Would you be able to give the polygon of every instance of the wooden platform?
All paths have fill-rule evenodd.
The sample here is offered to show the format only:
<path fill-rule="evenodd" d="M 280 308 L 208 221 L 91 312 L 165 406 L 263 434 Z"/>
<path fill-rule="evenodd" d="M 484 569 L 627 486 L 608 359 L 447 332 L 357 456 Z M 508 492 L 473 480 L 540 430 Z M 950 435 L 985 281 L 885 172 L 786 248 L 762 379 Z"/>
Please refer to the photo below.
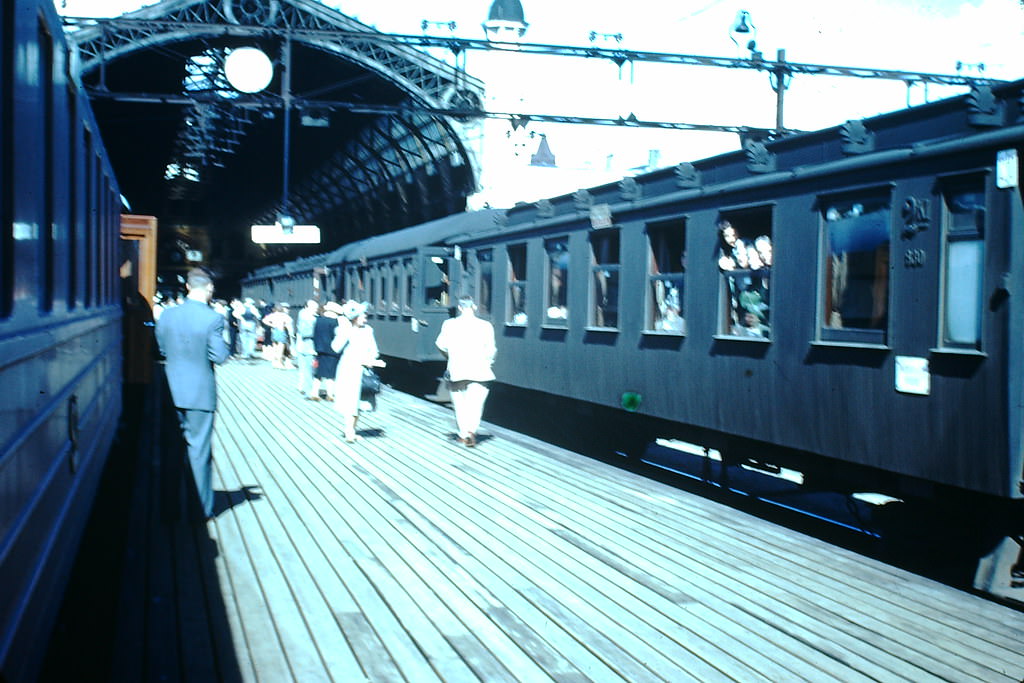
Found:
<path fill-rule="evenodd" d="M 473 450 L 455 443 L 451 413 L 447 408 L 392 391 L 382 393 L 378 411 L 360 420 L 361 441 L 345 444 L 332 404 L 303 401 L 295 389 L 296 373 L 233 361 L 219 369 L 220 402 L 214 448 L 219 513 L 212 523 L 190 522 L 187 509 L 178 514 L 154 447 L 151 467 L 142 468 L 120 609 L 115 680 L 340 681 L 790 681 L 1019 681 L 1024 675 L 1024 614 L 861 557 L 712 502 L 505 430 L 485 425 L 483 441 Z"/>

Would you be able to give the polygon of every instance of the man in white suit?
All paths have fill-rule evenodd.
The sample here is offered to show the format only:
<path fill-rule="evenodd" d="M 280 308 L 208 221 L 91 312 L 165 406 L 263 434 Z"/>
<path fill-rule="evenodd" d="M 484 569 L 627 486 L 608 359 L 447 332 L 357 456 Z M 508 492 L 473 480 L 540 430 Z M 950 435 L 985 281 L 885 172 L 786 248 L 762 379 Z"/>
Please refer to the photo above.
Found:
<path fill-rule="evenodd" d="M 495 336 L 491 323 L 476 316 L 476 308 L 472 297 L 464 296 L 459 298 L 457 317 L 445 321 L 435 344 L 448 359 L 447 370 L 450 393 L 458 430 L 458 440 L 468 447 L 475 447 L 485 402 L 489 392 L 489 382 L 495 379 L 492 366 L 496 352 Z"/>

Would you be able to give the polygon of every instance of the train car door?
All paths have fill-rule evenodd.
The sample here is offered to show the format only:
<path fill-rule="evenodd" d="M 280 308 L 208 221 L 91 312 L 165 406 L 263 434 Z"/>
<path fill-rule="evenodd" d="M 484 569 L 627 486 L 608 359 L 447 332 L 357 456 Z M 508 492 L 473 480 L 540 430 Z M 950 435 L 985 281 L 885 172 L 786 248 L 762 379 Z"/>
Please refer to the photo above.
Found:
<path fill-rule="evenodd" d="M 417 250 L 418 280 L 414 293 L 415 300 L 414 305 L 413 329 L 419 336 L 417 347 L 417 354 L 420 360 L 442 360 L 443 356 L 438 351 L 434 343 L 443 323 L 450 315 L 451 309 L 454 305 L 461 269 L 459 261 L 453 256 L 451 249 L 440 247 L 423 247 Z"/>
<path fill-rule="evenodd" d="M 128 383 L 149 383 L 151 376 L 153 349 L 153 324 L 152 305 L 156 290 L 156 263 L 157 219 L 152 216 L 122 214 L 120 223 L 121 253 L 120 273 L 121 281 L 121 301 L 123 309 L 123 333 L 124 381 Z"/>

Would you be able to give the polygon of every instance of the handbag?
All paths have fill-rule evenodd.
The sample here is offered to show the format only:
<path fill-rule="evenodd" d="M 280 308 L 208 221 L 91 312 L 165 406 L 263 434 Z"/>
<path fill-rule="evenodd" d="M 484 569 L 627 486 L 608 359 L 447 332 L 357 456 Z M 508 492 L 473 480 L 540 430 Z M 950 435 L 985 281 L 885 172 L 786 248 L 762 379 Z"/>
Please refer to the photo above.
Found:
<path fill-rule="evenodd" d="M 361 379 L 361 394 L 365 395 L 370 394 L 374 395 L 380 392 L 381 388 L 381 381 L 379 375 L 372 369 L 364 367 Z"/>

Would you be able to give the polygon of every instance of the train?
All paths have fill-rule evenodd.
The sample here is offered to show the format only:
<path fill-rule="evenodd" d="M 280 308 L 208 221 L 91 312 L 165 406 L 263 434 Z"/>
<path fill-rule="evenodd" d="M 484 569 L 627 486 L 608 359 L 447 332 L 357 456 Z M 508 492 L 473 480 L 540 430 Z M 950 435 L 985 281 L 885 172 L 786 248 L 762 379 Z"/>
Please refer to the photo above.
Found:
<path fill-rule="evenodd" d="M 0 629 L 0 680 L 12 681 L 36 679 L 122 412 L 122 319 L 119 236 L 122 205 L 119 188 L 86 95 L 77 81 L 73 56 L 65 41 L 62 24 L 51 0 L 20 0 L 0 5 L 0 283 Z"/>
<path fill-rule="evenodd" d="M 635 458 L 660 437 L 718 453 L 717 472 L 734 467 L 799 471 L 806 486 L 948 502 L 968 516 L 987 545 L 978 564 L 974 587 L 991 594 L 1023 600 L 1024 482 L 1024 212 L 1019 181 L 1024 140 L 1024 81 L 973 88 L 962 95 L 815 131 L 776 137 L 751 133 L 735 151 L 500 210 L 468 212 L 355 242 L 329 252 L 254 270 L 241 282 L 244 296 L 298 304 L 311 297 L 365 300 L 381 351 L 396 367 L 427 367 L 435 375 L 442 360 L 432 342 L 458 295 L 470 294 L 497 329 L 497 383 L 549 398 L 545 410 L 558 415 L 589 410 L 593 430 L 608 428 L 609 447 Z"/>

